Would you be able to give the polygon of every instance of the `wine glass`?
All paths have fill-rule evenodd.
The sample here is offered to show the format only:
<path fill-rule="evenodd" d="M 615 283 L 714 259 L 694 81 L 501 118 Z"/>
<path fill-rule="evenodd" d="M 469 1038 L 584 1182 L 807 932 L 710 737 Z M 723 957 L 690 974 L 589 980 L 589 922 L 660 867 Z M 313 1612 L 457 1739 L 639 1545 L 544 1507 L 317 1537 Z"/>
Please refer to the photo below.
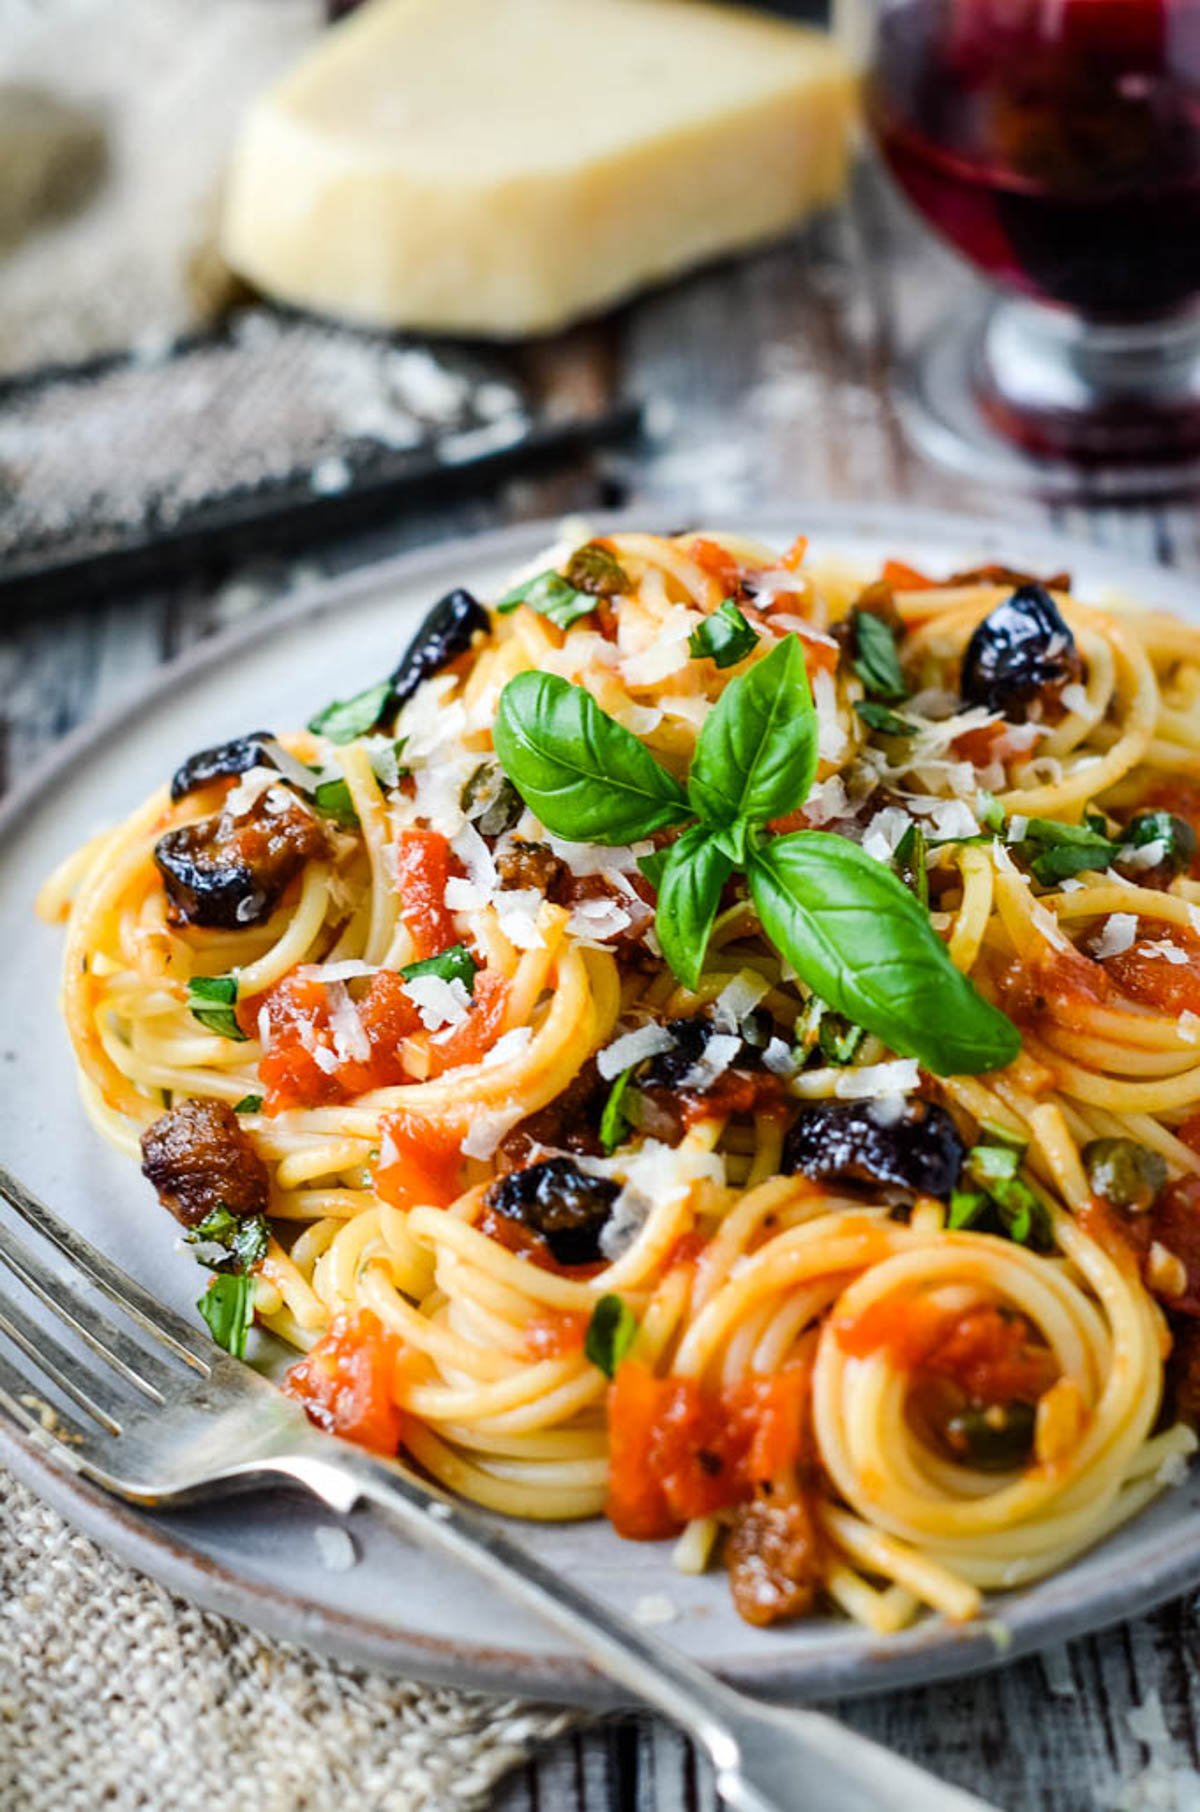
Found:
<path fill-rule="evenodd" d="M 911 433 L 925 450 L 969 476 L 1033 486 L 1053 494 L 1145 495 L 1189 487 L 1200 474 L 1200 0 L 858 0 L 856 25 L 864 44 L 866 121 L 885 165 L 909 202 L 993 286 L 987 307 L 956 311 L 927 334 L 902 374 L 900 404 Z"/>

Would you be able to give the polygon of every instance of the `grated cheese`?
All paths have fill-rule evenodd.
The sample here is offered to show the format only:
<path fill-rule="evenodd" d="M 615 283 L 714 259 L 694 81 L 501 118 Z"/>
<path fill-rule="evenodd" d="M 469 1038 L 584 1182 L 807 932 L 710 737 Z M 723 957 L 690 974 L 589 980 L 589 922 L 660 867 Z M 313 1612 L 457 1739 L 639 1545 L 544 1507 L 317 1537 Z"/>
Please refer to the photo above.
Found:
<path fill-rule="evenodd" d="M 356 1008 L 342 981 L 335 981 L 330 984 L 327 996 L 330 1028 L 332 1032 L 335 1050 L 342 1061 L 369 1062 L 372 1054 L 370 1043 Z"/>
<path fill-rule="evenodd" d="M 492 1159 L 500 1143 L 520 1120 L 525 1117 L 525 1106 L 501 1109 L 474 1115 L 469 1133 L 462 1140 L 460 1149 L 465 1157 L 486 1160 Z"/>
<path fill-rule="evenodd" d="M 809 825 L 816 827 L 849 814 L 850 807 L 843 779 L 840 775 L 834 774 L 811 790 L 804 806 L 804 814 Z"/>
<path fill-rule="evenodd" d="M 830 1067 L 807 1071 L 794 1077 L 791 1092 L 803 1098 L 822 1098 L 833 1096 L 843 1099 L 865 1099 L 902 1096 L 917 1088 L 919 1081 L 919 1065 L 915 1059 L 896 1059 L 877 1064 L 845 1069 Z"/>
<path fill-rule="evenodd" d="M 602 1078 L 612 1080 L 625 1070 L 647 1058 L 674 1048 L 675 1040 L 666 1027 L 658 1024 L 649 1024 L 622 1035 L 598 1053 L 597 1068 Z"/>
<path fill-rule="evenodd" d="M 464 983 L 456 977 L 449 980 L 435 975 L 416 975 L 404 984 L 404 991 L 416 1006 L 425 1030 L 434 1031 L 461 1024 L 470 1010 L 470 996 Z"/>
<path fill-rule="evenodd" d="M 1096 959 L 1102 961 L 1129 950 L 1134 944 L 1137 933 L 1137 917 L 1131 913 L 1115 913 L 1108 917 L 1100 931 L 1090 942 L 1089 949 Z"/>
<path fill-rule="evenodd" d="M 713 1021 L 720 1031 L 737 1032 L 743 1022 L 770 990 L 767 980 L 754 970 L 743 969 L 729 982 L 717 997 L 713 1005 Z"/>
<path fill-rule="evenodd" d="M 824 761 L 837 761 L 846 753 L 847 737 L 839 715 L 836 690 L 832 676 L 823 669 L 812 675 L 811 687 L 818 723 L 818 755 Z"/>
<path fill-rule="evenodd" d="M 703 1091 L 708 1089 L 734 1062 L 742 1048 L 742 1040 L 738 1034 L 716 1033 L 710 1038 L 701 1055 L 683 1077 L 681 1086 Z"/>

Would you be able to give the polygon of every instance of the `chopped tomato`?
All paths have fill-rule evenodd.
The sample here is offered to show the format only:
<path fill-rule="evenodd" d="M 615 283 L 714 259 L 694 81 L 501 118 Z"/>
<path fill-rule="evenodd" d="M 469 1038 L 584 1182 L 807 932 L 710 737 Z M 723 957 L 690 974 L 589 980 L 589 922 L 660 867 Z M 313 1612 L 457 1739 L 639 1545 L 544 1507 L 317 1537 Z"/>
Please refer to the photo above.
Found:
<path fill-rule="evenodd" d="M 772 1377 L 752 1377 L 725 1391 L 707 1390 L 693 1379 L 654 1376 L 642 1363 L 628 1359 L 619 1366 L 607 1400 L 610 1447 L 608 1514 L 619 1534 L 631 1539 L 658 1539 L 676 1532 L 684 1522 L 751 1500 L 758 1486 L 787 1476 L 797 1465 L 805 1449 L 810 1381 L 807 1366 L 790 1367 Z"/>
<path fill-rule="evenodd" d="M 726 595 L 736 595 L 742 587 L 742 569 L 735 557 L 714 541 L 699 536 L 689 543 L 688 551 L 692 559 L 712 578 L 722 587 Z"/>
<path fill-rule="evenodd" d="M 439 954 L 454 944 L 457 936 L 453 919 L 444 904 L 445 885 L 455 871 L 449 842 L 437 832 L 413 829 L 401 832 L 396 842 L 395 869 L 400 901 L 400 915 L 413 940 L 419 961 Z"/>
<path fill-rule="evenodd" d="M 476 975 L 471 1009 L 444 1041 L 436 1038 L 429 1044 L 430 1078 L 438 1076 L 450 1069 L 480 1061 L 496 1042 L 502 1025 L 508 996 L 508 982 L 494 971 L 485 970 Z"/>
<path fill-rule="evenodd" d="M 898 1369 L 928 1377 L 948 1378 L 979 1403 L 994 1404 L 1016 1399 L 1035 1401 L 1054 1381 L 1058 1370 L 1050 1350 L 1034 1343 L 1034 1330 L 1025 1317 L 982 1305 L 963 1312 L 949 1310 L 925 1297 L 907 1298 L 891 1296 L 871 1304 L 859 1317 L 834 1323 L 838 1342 L 851 1356 L 864 1357 L 885 1349 Z"/>
<path fill-rule="evenodd" d="M 998 990 L 1002 1007 L 1019 1025 L 1035 1023 L 1044 1018 L 1070 1021 L 1081 1005 L 1095 1005 L 1110 1001 L 1113 991 L 1105 967 L 1072 948 L 1049 951 L 1039 960 L 1014 962 L 998 977 Z"/>
<path fill-rule="evenodd" d="M 247 1005 L 254 1026 L 265 1008 L 267 1035 L 258 1073 L 264 1086 L 264 1109 L 269 1115 L 298 1105 L 307 1107 L 343 1101 L 376 1088 L 392 1086 L 409 1079 L 400 1057 L 400 1043 L 421 1027 L 416 1009 L 405 993 L 400 975 L 383 970 L 372 977 L 360 1002 L 351 1004 L 369 1048 L 368 1056 L 350 1054 L 333 1021 L 334 989 L 345 985 L 324 983 L 317 977 L 287 976 L 268 993 Z"/>
<path fill-rule="evenodd" d="M 894 589 L 907 591 L 931 589 L 936 588 L 938 582 L 928 577 L 915 568 L 900 561 L 890 559 L 884 562 L 881 577 L 883 582 Z"/>
<path fill-rule="evenodd" d="M 1200 947 L 1190 935 L 1173 926 L 1143 920 L 1139 922 L 1138 939 L 1131 948 L 1107 960 L 1104 966 L 1110 978 L 1122 992 L 1130 998 L 1172 1016 L 1180 1015 L 1185 1011 L 1200 1012 Z M 1156 942 L 1165 942 L 1186 955 L 1184 963 L 1170 961 L 1152 946 Z"/>
<path fill-rule="evenodd" d="M 419 1205 L 447 1207 L 461 1191 L 461 1140 L 419 1116 L 401 1111 L 381 1118 L 381 1157 L 372 1177 L 376 1193 L 391 1205 L 407 1209 Z"/>
<path fill-rule="evenodd" d="M 373 1313 L 364 1309 L 353 1316 L 340 1316 L 307 1355 L 290 1368 L 283 1381 L 284 1392 L 297 1399 L 317 1426 L 378 1453 L 395 1456 L 403 1437 L 403 1414 L 395 1398 L 396 1375 L 403 1349 L 398 1337 L 385 1329 Z"/>
<path fill-rule="evenodd" d="M 525 1347 L 530 1356 L 538 1359 L 563 1356 L 583 1350 L 589 1318 L 581 1314 L 570 1312 L 551 1312 L 532 1321 L 526 1326 Z"/>

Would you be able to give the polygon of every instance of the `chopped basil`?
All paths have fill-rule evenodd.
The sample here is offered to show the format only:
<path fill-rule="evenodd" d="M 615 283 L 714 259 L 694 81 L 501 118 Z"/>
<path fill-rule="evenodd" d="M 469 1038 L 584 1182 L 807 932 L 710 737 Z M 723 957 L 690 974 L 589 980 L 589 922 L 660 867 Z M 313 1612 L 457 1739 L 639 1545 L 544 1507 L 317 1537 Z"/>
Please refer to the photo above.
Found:
<path fill-rule="evenodd" d="M 1103 870 L 1114 861 L 1118 853 L 1118 845 L 1089 826 L 1064 825 L 1055 821 L 1035 818 L 1029 820 L 1017 849 L 1023 859 L 1027 861 L 1036 879 L 1044 885 L 1052 885 L 1085 870 Z"/>
<path fill-rule="evenodd" d="M 483 836 L 497 837 L 516 826 L 525 809 L 519 793 L 498 762 L 488 760 L 481 763 L 466 780 L 460 795 L 460 808 L 473 823 Z"/>
<path fill-rule="evenodd" d="M 245 1358 L 247 1334 L 253 1321 L 254 1281 L 251 1275 L 244 1273 L 217 1275 L 197 1303 L 197 1308 L 210 1330 L 214 1342 L 236 1358 Z"/>
<path fill-rule="evenodd" d="M 630 1066 L 617 1077 L 610 1091 L 602 1113 L 599 1130 L 600 1141 L 606 1154 L 610 1154 L 624 1141 L 630 1130 L 632 1122 L 626 1100 L 635 1066 Z"/>
<path fill-rule="evenodd" d="M 584 1348 L 586 1357 L 611 1379 L 637 1335 L 637 1321 L 629 1306 L 621 1296 L 611 1293 L 603 1296 L 595 1304 L 586 1334 Z"/>
<path fill-rule="evenodd" d="M 458 943 L 437 955 L 411 963 L 400 970 L 401 977 L 407 981 L 422 976 L 435 976 L 448 982 L 459 980 L 471 993 L 478 965 L 464 944 Z"/>
<path fill-rule="evenodd" d="M 896 737 L 911 737 L 917 734 L 918 726 L 889 709 L 885 704 L 871 700 L 858 700 L 854 706 L 855 712 L 869 728 L 880 733 Z"/>
<path fill-rule="evenodd" d="M 1005 813 L 998 798 L 985 789 L 980 789 L 976 798 L 976 814 L 980 823 L 987 830 L 998 835 L 1003 833 L 1005 826 Z"/>
<path fill-rule="evenodd" d="M 189 980 L 187 1003 L 192 1016 L 207 1029 L 234 1042 L 247 1042 L 247 1035 L 238 1024 L 235 1008 L 238 997 L 238 980 L 234 974 L 211 977 L 194 977 Z"/>
<path fill-rule="evenodd" d="M 599 597 L 607 597 L 630 591 L 631 585 L 629 576 L 613 554 L 597 542 L 592 541 L 577 549 L 567 564 L 565 576 L 567 583 L 580 592 Z"/>
<path fill-rule="evenodd" d="M 1163 847 L 1158 866 L 1163 864 L 1171 873 L 1179 873 L 1191 867 L 1197 853 L 1197 836 L 1192 826 L 1185 820 L 1165 811 L 1140 813 L 1132 819 L 1122 834 L 1122 842 L 1117 859 L 1118 865 L 1128 861 L 1130 852 L 1145 849 L 1148 845 L 1161 843 Z"/>
<path fill-rule="evenodd" d="M 344 701 L 335 700 L 309 719 L 308 728 L 312 733 L 322 735 L 336 744 L 345 744 L 365 735 L 376 727 L 385 713 L 392 691 L 390 682 L 385 680 Z"/>
<path fill-rule="evenodd" d="M 565 631 L 581 617 L 592 612 L 596 606 L 596 598 L 586 591 L 578 588 L 551 569 L 541 573 L 508 593 L 495 607 L 500 614 L 507 614 L 523 604 Z"/>
<path fill-rule="evenodd" d="M 948 1225 L 952 1228 L 974 1227 L 995 1232 L 1036 1251 L 1047 1252 L 1053 1248 L 1052 1226 L 1045 1205 L 1018 1174 L 1024 1150 L 1005 1129 L 1004 1142 L 980 1142 L 966 1156 L 963 1176 L 976 1188 L 956 1191 L 952 1198 Z"/>
<path fill-rule="evenodd" d="M 817 1029 L 817 1038 L 822 1054 L 831 1065 L 845 1067 L 852 1063 L 866 1036 L 865 1028 L 847 1022 L 839 1015 L 827 1013 L 821 1017 Z"/>
<path fill-rule="evenodd" d="M 406 736 L 395 740 L 378 742 L 371 748 L 370 757 L 372 770 L 380 786 L 386 790 L 394 789 L 411 771 L 401 763 L 401 757 L 407 741 Z"/>
<path fill-rule="evenodd" d="M 233 1111 L 238 1114 L 256 1114 L 262 1111 L 263 1103 L 263 1096 L 251 1093 L 244 1096 L 234 1104 Z"/>
<path fill-rule="evenodd" d="M 857 609 L 851 613 L 854 644 L 853 668 L 871 697 L 888 702 L 896 702 L 908 696 L 893 631 L 881 618 L 868 611 Z"/>
<path fill-rule="evenodd" d="M 716 611 L 709 615 L 689 637 L 688 646 L 692 658 L 710 658 L 720 670 L 742 661 L 757 645 L 760 639 L 732 598 L 726 598 Z"/>
<path fill-rule="evenodd" d="M 896 848 L 894 858 L 898 874 L 922 906 L 928 909 L 929 899 L 926 834 L 921 826 L 914 822 L 908 826 Z"/>
<path fill-rule="evenodd" d="M 206 1256 L 199 1250 L 196 1255 L 200 1263 L 218 1274 L 249 1272 L 261 1262 L 266 1253 L 269 1240 L 269 1230 L 264 1216 L 260 1214 L 246 1217 L 235 1217 L 221 1202 L 209 1215 L 185 1236 L 186 1243 L 198 1247 L 208 1245 L 220 1248 L 224 1256 Z"/>
<path fill-rule="evenodd" d="M 331 818 L 342 829 L 351 830 L 358 827 L 359 819 L 348 783 L 344 778 L 321 782 L 315 789 L 313 799 L 314 808 L 324 816 Z"/>

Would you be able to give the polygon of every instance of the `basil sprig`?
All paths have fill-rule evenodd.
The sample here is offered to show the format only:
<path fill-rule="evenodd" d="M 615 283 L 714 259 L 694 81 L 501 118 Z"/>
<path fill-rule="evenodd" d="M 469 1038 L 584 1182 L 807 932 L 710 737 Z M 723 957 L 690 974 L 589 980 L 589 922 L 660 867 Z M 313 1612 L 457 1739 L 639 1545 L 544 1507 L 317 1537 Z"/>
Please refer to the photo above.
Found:
<path fill-rule="evenodd" d="M 383 681 L 344 701 L 335 700 L 313 716 L 307 726 L 312 733 L 322 735 L 335 744 L 346 744 L 368 734 L 381 720 L 391 699 L 392 691 L 391 681 Z"/>
<path fill-rule="evenodd" d="M 596 597 L 579 589 L 552 569 L 540 574 L 509 592 L 496 606 L 498 614 L 509 614 L 522 603 L 565 631 L 576 621 L 596 608 Z"/>
<path fill-rule="evenodd" d="M 893 630 L 879 616 L 862 609 L 855 609 L 851 615 L 854 646 L 853 668 L 870 696 L 891 703 L 908 697 Z"/>
<path fill-rule="evenodd" d="M 964 1165 L 964 1176 L 971 1187 L 959 1187 L 952 1192 L 947 1223 L 951 1230 L 989 1231 L 1040 1252 L 1050 1252 L 1055 1244 L 1050 1217 L 1042 1201 L 1018 1173 L 1025 1153 L 1024 1141 L 1015 1141 L 1006 1129 L 984 1126 L 987 1137 L 968 1152 Z"/>
<path fill-rule="evenodd" d="M 658 891 L 656 929 L 666 960 L 685 986 L 696 987 L 723 888 L 736 870 L 744 870 L 763 931 L 809 988 L 838 1012 L 937 1074 L 976 1073 L 1003 1067 L 1020 1051 L 1017 1029 L 954 967 L 923 906 L 894 874 L 848 839 L 814 830 L 770 837 L 769 822 L 802 806 L 818 768 L 817 723 L 800 640 L 793 634 L 729 684 L 703 723 L 685 791 L 632 734 L 606 715 L 587 691 L 553 675 L 528 671 L 509 682 L 501 696 L 494 736 L 497 756 L 521 796 L 551 832 L 568 840 L 620 846 L 686 822 L 682 836 L 640 864 Z"/>
<path fill-rule="evenodd" d="M 235 1007 L 238 997 L 238 980 L 234 974 L 209 977 L 192 977 L 188 983 L 187 1005 L 193 1017 L 208 1030 L 235 1042 L 247 1042 L 247 1036 L 237 1021 Z"/>
<path fill-rule="evenodd" d="M 269 1231 L 265 1217 L 261 1214 L 238 1217 L 222 1202 L 185 1236 L 185 1243 L 200 1248 L 196 1255 L 199 1261 L 212 1271 L 223 1274 L 247 1272 L 257 1266 L 266 1255 L 269 1241 Z M 205 1247 L 220 1249 L 205 1254 Z"/>
<path fill-rule="evenodd" d="M 725 669 L 745 659 L 758 644 L 759 637 L 732 598 L 728 598 L 698 626 L 688 639 L 689 654 L 694 658 L 711 658 L 718 669 Z"/>

